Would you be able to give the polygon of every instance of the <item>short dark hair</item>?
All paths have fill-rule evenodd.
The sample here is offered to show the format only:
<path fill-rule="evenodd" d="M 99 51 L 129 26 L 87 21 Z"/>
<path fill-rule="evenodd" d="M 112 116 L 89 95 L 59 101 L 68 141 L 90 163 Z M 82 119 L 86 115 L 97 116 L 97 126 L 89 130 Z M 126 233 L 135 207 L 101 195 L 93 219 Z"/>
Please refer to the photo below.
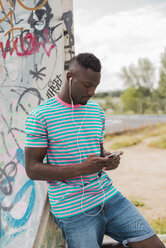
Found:
<path fill-rule="evenodd" d="M 88 69 L 88 68 L 96 72 L 100 72 L 101 70 L 101 65 L 100 61 L 96 56 L 91 53 L 81 53 L 77 55 L 78 56 L 73 57 L 71 61 L 70 62 L 69 69 L 75 61 L 78 65 L 79 65 L 86 69 Z"/>

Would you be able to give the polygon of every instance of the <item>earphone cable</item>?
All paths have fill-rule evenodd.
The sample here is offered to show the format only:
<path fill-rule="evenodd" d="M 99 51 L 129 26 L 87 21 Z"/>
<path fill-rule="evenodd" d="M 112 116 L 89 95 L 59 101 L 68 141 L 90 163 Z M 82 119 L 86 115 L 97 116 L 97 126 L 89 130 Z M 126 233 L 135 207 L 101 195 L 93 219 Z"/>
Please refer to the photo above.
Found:
<path fill-rule="evenodd" d="M 78 140 L 82 126 L 87 115 L 87 110 L 85 106 L 85 108 L 86 112 L 82 121 L 80 125 L 79 125 L 74 121 L 73 116 L 74 105 L 73 102 L 71 95 L 71 86 L 70 84 L 69 91 L 69 96 L 71 101 L 72 109 L 72 122 L 79 127 L 78 133 L 77 136 L 77 145 L 79 150 L 80 158 L 80 164 L 81 162 L 81 150 L 79 145 Z M 83 213 L 87 216 L 92 216 L 92 217 L 97 215 L 103 210 L 105 203 L 105 192 L 102 185 L 101 184 L 99 179 L 97 178 L 98 181 L 103 192 L 104 197 L 103 202 L 101 208 L 96 214 L 92 215 L 88 214 L 84 211 L 83 204 L 83 203 L 85 192 L 84 184 L 82 176 L 81 177 L 80 175 L 83 189 L 83 191 L 81 199 L 81 208 Z M 85 154 L 84 155 L 85 157 Z"/>

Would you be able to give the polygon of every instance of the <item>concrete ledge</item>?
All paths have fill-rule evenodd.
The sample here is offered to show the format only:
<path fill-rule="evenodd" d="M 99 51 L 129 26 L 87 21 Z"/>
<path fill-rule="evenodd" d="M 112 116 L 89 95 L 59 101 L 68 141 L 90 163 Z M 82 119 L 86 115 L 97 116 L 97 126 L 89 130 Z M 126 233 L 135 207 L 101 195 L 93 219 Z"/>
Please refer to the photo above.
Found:
<path fill-rule="evenodd" d="M 48 196 L 45 201 L 44 207 L 43 210 L 41 217 L 40 224 L 37 233 L 34 243 L 33 248 L 64 248 L 66 247 L 66 243 L 63 237 L 61 230 L 56 224 L 53 219 L 52 215 L 50 212 L 50 208 L 48 198 Z"/>

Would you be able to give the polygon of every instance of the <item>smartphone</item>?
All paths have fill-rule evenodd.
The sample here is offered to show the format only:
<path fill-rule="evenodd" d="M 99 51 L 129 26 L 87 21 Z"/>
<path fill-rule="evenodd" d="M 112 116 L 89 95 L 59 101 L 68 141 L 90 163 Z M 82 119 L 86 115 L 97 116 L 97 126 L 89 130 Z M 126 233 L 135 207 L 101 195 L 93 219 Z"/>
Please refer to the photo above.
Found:
<path fill-rule="evenodd" d="M 116 156 L 121 155 L 121 152 L 119 151 L 115 151 L 117 152 L 114 152 L 107 156 L 108 158 Z"/>

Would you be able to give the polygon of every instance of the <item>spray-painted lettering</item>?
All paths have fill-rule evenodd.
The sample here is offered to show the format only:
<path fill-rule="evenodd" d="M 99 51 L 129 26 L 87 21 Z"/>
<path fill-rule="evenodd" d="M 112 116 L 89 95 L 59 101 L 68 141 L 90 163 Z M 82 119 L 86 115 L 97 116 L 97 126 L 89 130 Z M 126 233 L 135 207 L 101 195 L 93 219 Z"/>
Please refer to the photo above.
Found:
<path fill-rule="evenodd" d="M 52 49 L 56 48 L 55 47 L 55 44 L 50 44 L 49 38 L 48 37 L 48 33 L 46 29 L 44 31 L 45 36 L 45 40 L 38 42 L 37 41 L 35 34 L 31 33 L 26 32 L 28 33 L 25 34 L 25 31 L 21 34 L 20 38 L 16 37 L 14 40 L 14 45 L 15 49 L 14 49 L 11 47 L 11 43 L 9 39 L 7 39 L 5 46 L 4 46 L 3 42 L 0 42 L 0 47 L 2 54 L 3 58 L 5 59 L 7 55 L 7 52 L 9 52 L 11 57 L 13 55 L 13 51 L 15 50 L 17 56 L 26 56 L 34 54 L 39 52 L 39 48 L 42 46 L 45 53 L 48 57 L 50 56 Z M 45 44 L 49 44 L 49 46 L 47 49 L 47 45 Z M 24 33 L 25 35 L 24 37 Z"/>
<path fill-rule="evenodd" d="M 57 75 L 55 79 L 51 80 L 49 80 L 48 84 L 49 88 L 46 94 L 48 98 L 52 97 L 59 93 L 60 89 L 62 84 L 61 75 Z"/>

